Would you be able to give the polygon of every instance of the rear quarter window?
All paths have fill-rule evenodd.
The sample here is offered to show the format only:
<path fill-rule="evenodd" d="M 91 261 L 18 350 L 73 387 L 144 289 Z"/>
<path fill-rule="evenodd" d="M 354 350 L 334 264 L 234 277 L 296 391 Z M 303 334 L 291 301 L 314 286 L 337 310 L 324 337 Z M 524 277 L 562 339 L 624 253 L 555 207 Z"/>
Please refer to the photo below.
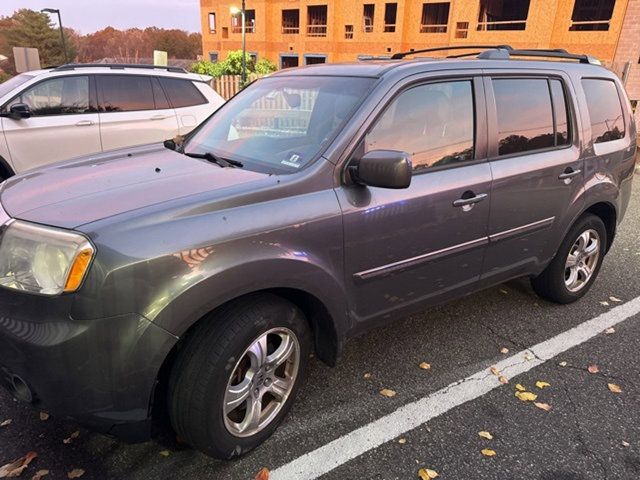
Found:
<path fill-rule="evenodd" d="M 191 81 L 168 78 L 160 78 L 161 85 L 166 93 L 173 108 L 179 108 L 205 104 L 208 102 L 203 95 Z"/>
<path fill-rule="evenodd" d="M 593 143 L 602 143 L 624 138 L 625 132 L 624 117 L 619 95 L 614 81 L 606 79 L 582 79 L 582 84 L 586 99 L 590 120 Z"/>

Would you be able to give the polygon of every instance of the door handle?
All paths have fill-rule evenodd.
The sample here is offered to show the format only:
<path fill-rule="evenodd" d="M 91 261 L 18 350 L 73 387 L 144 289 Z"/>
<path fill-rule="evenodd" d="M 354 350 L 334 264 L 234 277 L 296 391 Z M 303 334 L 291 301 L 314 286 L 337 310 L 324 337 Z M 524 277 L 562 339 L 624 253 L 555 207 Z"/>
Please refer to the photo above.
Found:
<path fill-rule="evenodd" d="M 150 120 L 154 121 L 159 120 L 163 120 L 169 118 L 168 116 L 164 115 L 155 115 L 150 118 Z"/>
<path fill-rule="evenodd" d="M 570 179 L 580 174 L 582 169 L 578 169 L 574 170 L 573 168 L 569 167 L 565 170 L 565 171 L 558 176 L 558 179 L 563 180 Z"/>
<path fill-rule="evenodd" d="M 485 193 L 476 195 L 472 192 L 469 191 L 464 193 L 462 198 L 454 201 L 453 204 L 454 207 L 464 207 L 473 205 L 482 201 L 489 196 Z M 476 196 L 470 196 L 474 194 Z"/>
<path fill-rule="evenodd" d="M 74 125 L 79 126 L 89 126 L 94 125 L 94 122 L 90 120 L 83 120 L 78 122 Z"/>

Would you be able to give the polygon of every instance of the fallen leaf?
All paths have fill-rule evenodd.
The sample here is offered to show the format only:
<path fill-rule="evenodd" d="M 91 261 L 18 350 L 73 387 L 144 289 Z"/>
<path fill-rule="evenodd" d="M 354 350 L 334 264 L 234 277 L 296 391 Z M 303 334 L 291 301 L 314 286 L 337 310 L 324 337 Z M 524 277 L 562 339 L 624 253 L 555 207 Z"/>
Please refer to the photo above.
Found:
<path fill-rule="evenodd" d="M 526 402 L 530 401 L 534 401 L 537 399 L 537 395 L 530 392 L 525 392 L 519 391 L 515 393 L 515 396 L 522 401 Z"/>
<path fill-rule="evenodd" d="M 439 475 L 435 470 L 423 468 L 418 469 L 418 475 L 421 480 L 431 480 L 437 478 Z"/>
<path fill-rule="evenodd" d="M 159 452 L 159 456 L 160 455 L 164 457 L 166 457 L 170 456 L 170 451 L 168 450 L 163 450 Z"/>
<path fill-rule="evenodd" d="M 397 393 L 394 390 L 388 389 L 385 388 L 380 391 L 380 394 L 386 397 L 390 398 L 395 397 Z"/>
<path fill-rule="evenodd" d="M 561 367 L 565 367 L 567 366 L 567 362 L 565 361 L 563 361 L 558 364 Z"/>
<path fill-rule="evenodd" d="M 21 475 L 31 462 L 31 461 L 37 457 L 37 455 L 35 452 L 31 451 L 24 456 L 9 463 L 1 467 L 0 468 L 0 478 L 8 478 L 17 477 Z"/>
<path fill-rule="evenodd" d="M 595 374 L 599 372 L 599 369 L 597 365 L 595 364 L 591 364 L 593 365 L 589 365 L 587 369 L 589 373 L 594 374 Z"/>
<path fill-rule="evenodd" d="M 501 376 L 497 379 L 503 384 L 508 384 L 509 382 L 509 381 L 505 376 Z"/>
<path fill-rule="evenodd" d="M 523 392 L 527 390 L 526 389 L 523 385 L 519 384 L 516 384 L 515 388 L 519 391 Z"/>
<path fill-rule="evenodd" d="M 431 369 L 431 365 L 430 364 L 426 362 L 423 362 L 419 364 L 419 368 L 424 369 L 422 370 L 427 370 Z"/>
<path fill-rule="evenodd" d="M 622 391 L 621 387 L 616 384 L 610 383 L 608 385 L 608 389 L 613 393 L 619 394 L 617 393 L 622 393 Z"/>
<path fill-rule="evenodd" d="M 496 455 L 496 453 L 494 450 L 490 449 L 482 449 L 481 451 L 482 455 L 483 455 L 487 457 L 492 457 Z"/>
<path fill-rule="evenodd" d="M 363 376 L 364 379 L 368 379 L 371 378 L 371 374 L 369 373 L 365 373 Z"/>
<path fill-rule="evenodd" d="M 608 335 L 615 333 L 615 328 L 611 327 L 609 328 L 607 328 L 604 333 Z"/>
<path fill-rule="evenodd" d="M 609 303 L 606 301 L 600 301 L 600 303 L 599 301 L 600 305 L 605 306 L 609 306 Z"/>
<path fill-rule="evenodd" d="M 609 298 L 612 302 L 616 302 L 617 303 L 622 301 L 622 300 L 614 296 L 610 296 Z"/>
<path fill-rule="evenodd" d="M 530 361 L 534 359 L 535 358 L 531 353 L 527 352 L 526 354 L 525 352 L 524 358 L 526 361 Z"/>
<path fill-rule="evenodd" d="M 36 472 L 36 473 L 32 478 L 31 480 L 41 480 L 41 479 L 49 474 L 49 470 L 44 470 L 44 469 Z"/>
<path fill-rule="evenodd" d="M 500 353 L 503 354 L 507 354 L 509 353 L 509 349 L 505 347 L 503 347 L 500 349 Z"/>
<path fill-rule="evenodd" d="M 63 440 L 64 445 L 65 444 L 69 444 L 72 443 L 73 440 L 79 437 L 80 433 L 79 431 L 75 431 L 67 438 Z"/>
<path fill-rule="evenodd" d="M 622 441 L 622 446 L 627 447 L 627 448 L 630 447 L 630 443 L 626 442 L 627 441 Z"/>
<path fill-rule="evenodd" d="M 478 434 L 479 436 L 488 440 L 492 440 L 493 439 L 493 435 L 489 432 L 485 431 L 480 431 Z"/>
<path fill-rule="evenodd" d="M 500 375 L 500 371 L 497 369 L 498 368 L 494 366 L 490 368 L 490 371 L 493 375 L 498 376 Z"/>
<path fill-rule="evenodd" d="M 49 419 L 50 415 L 46 412 L 40 412 L 40 414 L 39 416 L 41 421 L 45 421 Z"/>
<path fill-rule="evenodd" d="M 404 444 L 408 441 L 404 438 L 400 438 L 398 441 L 398 443 L 403 444 Z"/>
<path fill-rule="evenodd" d="M 508 294 L 508 291 L 504 289 L 500 289 L 500 291 L 499 289 L 500 293 L 504 294 Z"/>
<path fill-rule="evenodd" d="M 270 474 L 269 470 L 265 467 L 263 467 L 258 473 L 255 478 L 255 480 L 269 480 L 269 474 Z"/>
<path fill-rule="evenodd" d="M 544 388 L 552 386 L 550 384 L 544 381 L 537 381 L 536 383 L 536 387 L 540 389 L 544 389 Z"/>
<path fill-rule="evenodd" d="M 5 427 L 11 424 L 12 422 L 12 420 L 10 419 L 6 419 L 8 420 L 4 420 L 1 424 L 0 422 L 0 427 Z"/>
<path fill-rule="evenodd" d="M 76 468 L 69 472 L 68 472 L 67 476 L 69 479 L 73 479 L 82 477 L 85 473 L 86 472 L 82 469 Z"/>
<path fill-rule="evenodd" d="M 551 410 L 551 406 L 549 404 L 545 403 L 538 402 L 534 402 L 534 405 L 538 408 L 548 412 L 549 411 Z"/>

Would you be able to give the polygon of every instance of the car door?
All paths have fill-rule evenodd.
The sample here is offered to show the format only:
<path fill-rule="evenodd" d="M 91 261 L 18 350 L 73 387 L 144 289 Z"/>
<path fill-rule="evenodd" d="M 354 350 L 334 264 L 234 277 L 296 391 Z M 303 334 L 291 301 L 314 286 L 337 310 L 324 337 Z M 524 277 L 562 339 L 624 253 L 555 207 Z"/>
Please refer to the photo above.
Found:
<path fill-rule="evenodd" d="M 98 96 L 100 111 L 100 133 L 104 151 L 120 148 L 158 142 L 174 137 L 178 132 L 178 124 L 175 114 L 158 82 L 154 77 L 147 75 L 106 74 L 97 76 Z"/>
<path fill-rule="evenodd" d="M 413 307 L 455 296 L 472 289 L 479 279 L 487 240 L 487 224 L 489 217 L 490 168 L 484 160 L 485 152 L 484 98 L 481 78 L 463 77 L 408 86 L 394 97 L 366 134 L 352 158 L 373 150 L 394 150 L 407 152 L 412 156 L 413 172 L 410 188 L 398 190 L 352 185 L 340 186 L 336 191 L 343 213 L 345 252 L 345 281 L 351 303 L 352 315 L 360 322 L 381 318 Z"/>
<path fill-rule="evenodd" d="M 7 108 L 16 103 L 23 103 L 29 106 L 31 114 L 30 118 L 14 119 L 2 117 L 2 127 L 13 163 L 18 173 L 47 164 L 80 156 L 101 152 L 101 147 L 98 116 L 92 79 L 87 75 L 71 75 L 50 78 L 28 87 L 8 103 Z"/>
<path fill-rule="evenodd" d="M 576 107 L 569 92 L 570 83 L 568 78 L 561 76 L 507 76 L 498 74 L 485 77 L 489 124 L 489 151 L 493 183 L 491 194 L 491 216 L 489 224 L 489 242 L 483 275 L 483 283 L 496 283 L 515 276 L 538 273 L 555 253 L 571 221 L 581 210 L 583 205 L 584 169 L 577 136 Z"/>

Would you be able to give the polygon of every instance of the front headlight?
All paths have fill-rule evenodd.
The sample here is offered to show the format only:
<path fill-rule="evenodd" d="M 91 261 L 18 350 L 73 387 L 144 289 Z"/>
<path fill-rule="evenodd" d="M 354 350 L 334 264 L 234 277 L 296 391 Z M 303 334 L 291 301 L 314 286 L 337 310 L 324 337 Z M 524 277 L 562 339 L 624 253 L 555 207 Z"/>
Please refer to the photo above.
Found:
<path fill-rule="evenodd" d="M 0 285 L 12 289 L 47 295 L 55 295 L 65 292 L 71 292 L 79 289 L 94 253 L 94 248 L 84 236 L 73 232 L 46 227 L 17 220 L 9 224 L 2 237 L 0 245 Z"/>

